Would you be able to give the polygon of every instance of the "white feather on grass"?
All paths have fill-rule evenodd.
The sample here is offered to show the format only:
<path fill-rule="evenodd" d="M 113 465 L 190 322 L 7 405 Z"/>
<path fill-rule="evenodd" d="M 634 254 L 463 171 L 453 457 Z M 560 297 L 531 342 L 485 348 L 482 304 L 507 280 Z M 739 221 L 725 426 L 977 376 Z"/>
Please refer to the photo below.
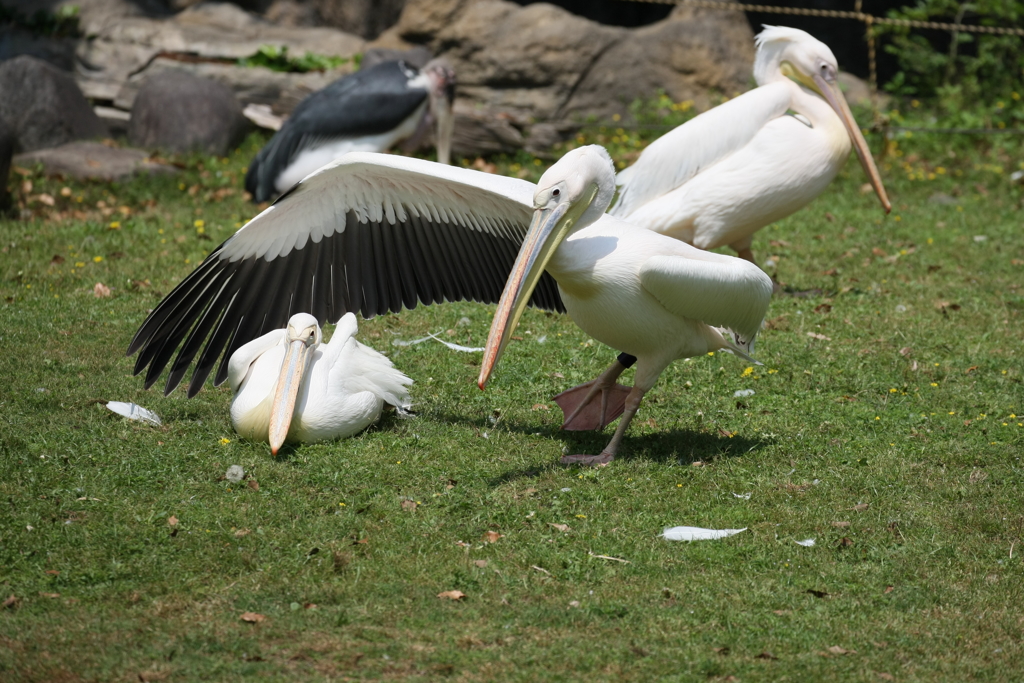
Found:
<path fill-rule="evenodd" d="M 665 540 L 684 541 L 709 540 L 715 540 L 728 537 L 739 533 L 746 530 L 746 528 L 738 529 L 725 529 L 719 530 L 685 526 L 678 526 L 664 529 L 662 536 Z"/>
<path fill-rule="evenodd" d="M 156 427 L 162 426 L 161 420 L 155 413 L 130 402 L 126 402 L 110 401 L 105 404 L 108 409 L 131 420 L 137 421 L 141 421 Z"/>
<path fill-rule="evenodd" d="M 422 343 L 431 339 L 433 339 L 443 344 L 453 350 L 463 352 L 480 352 L 484 351 L 484 347 L 468 347 L 448 342 L 440 338 L 435 334 L 429 334 L 428 336 L 418 339 L 409 341 L 399 340 L 395 340 L 391 343 L 395 346 L 406 347 Z"/>

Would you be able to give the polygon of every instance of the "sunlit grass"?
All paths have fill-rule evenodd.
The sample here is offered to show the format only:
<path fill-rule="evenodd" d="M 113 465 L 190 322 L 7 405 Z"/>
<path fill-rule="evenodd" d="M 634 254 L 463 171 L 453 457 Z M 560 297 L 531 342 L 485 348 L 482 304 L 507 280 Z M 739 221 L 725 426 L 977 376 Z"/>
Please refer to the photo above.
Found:
<path fill-rule="evenodd" d="M 601 449 L 609 434 L 563 434 L 552 395 L 599 372 L 614 355 L 559 316 L 529 311 L 486 393 L 474 388 L 479 358 L 432 343 L 400 348 L 391 343 L 435 332 L 464 345 L 481 345 L 492 309 L 459 302 L 361 322 L 360 336 L 413 378 L 417 418 L 390 417 L 354 440 L 295 448 L 278 458 L 230 431 L 227 389 L 207 387 L 194 399 L 144 390 L 123 350 L 149 308 L 255 211 L 239 194 L 244 166 L 263 140 L 256 136 L 227 160 L 191 156 L 179 174 L 112 185 L 17 176 L 25 219 L 0 221 L 0 374 L 0 583 L 17 602 L 0 611 L 0 672 L 4 680 L 172 680 L 381 678 L 487 680 L 823 680 L 1007 680 L 1016 677 L 1021 656 L 1024 405 L 1021 352 L 1024 269 L 1019 189 L 984 165 L 997 163 L 987 150 L 972 158 L 906 147 L 883 158 L 894 215 L 884 218 L 854 162 L 813 206 L 759 233 L 753 250 L 789 291 L 773 301 L 757 352 L 763 368 L 720 353 L 672 365 L 645 402 L 618 461 L 600 471 L 558 467 L 561 453 Z M 602 142 L 620 159 L 656 135 L 609 127 L 583 130 L 569 145 Z M 717 543 L 671 544 L 656 537 L 663 527 L 680 524 L 749 530 Z M 98 399 L 136 401 L 164 418 L 159 430 L 128 422 L 99 406 Z M 498 171 L 535 179 L 549 163 L 523 155 L 489 160 Z M 222 478 L 237 463 L 249 476 L 237 485 Z M 468 596 L 458 603 L 435 596 L 455 588 Z M 261 624 L 240 621 L 247 610 L 267 617 Z M 97 282 L 111 288 L 109 298 L 94 295 Z"/>

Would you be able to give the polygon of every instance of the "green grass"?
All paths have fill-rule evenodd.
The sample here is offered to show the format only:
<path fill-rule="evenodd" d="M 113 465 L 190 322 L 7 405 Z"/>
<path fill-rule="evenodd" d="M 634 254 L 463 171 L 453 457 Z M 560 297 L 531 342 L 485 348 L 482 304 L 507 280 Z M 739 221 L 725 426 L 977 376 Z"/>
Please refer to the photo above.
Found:
<path fill-rule="evenodd" d="M 441 679 L 464 680 L 1012 680 L 1021 674 L 1024 533 L 1024 394 L 1021 346 L 1024 270 L 1019 191 L 1008 184 L 988 152 L 947 160 L 948 172 L 920 181 L 939 161 L 890 156 L 885 178 L 896 208 L 885 220 L 854 162 L 815 204 L 757 235 L 754 252 L 791 291 L 774 299 L 757 349 L 763 368 L 721 354 L 673 364 L 648 396 L 616 462 L 598 471 L 557 466 L 562 450 L 597 452 L 610 434 L 562 434 L 552 394 L 597 374 L 614 356 L 562 317 L 529 311 L 486 393 L 474 387 L 479 358 L 432 343 L 400 349 L 391 342 L 441 330 L 459 344 L 482 344 L 492 308 L 458 302 L 362 322 L 360 336 L 414 379 L 415 419 L 389 417 L 351 440 L 294 448 L 273 459 L 265 445 L 240 441 L 230 430 L 227 387 L 206 387 L 196 399 L 144 390 L 123 350 L 149 309 L 213 247 L 254 211 L 240 196 L 216 190 L 240 187 L 242 168 L 263 139 L 255 137 L 228 160 L 188 157 L 180 175 L 118 184 L 74 183 L 32 175 L 29 196 L 48 193 L 56 204 L 26 203 L 34 217 L 0 221 L 0 591 L 18 602 L 0 611 L 0 676 L 4 681 Z M 749 530 L 726 540 L 681 545 L 657 538 L 663 527 L 681 524 Z M 163 417 L 163 428 L 143 427 L 108 412 L 96 399 L 135 401 Z M 536 178 L 545 166 L 523 157 L 498 159 L 499 169 Z M 635 143 L 626 133 L 592 131 L 619 155 Z M 259 490 L 221 479 L 232 463 L 244 466 Z M 435 597 L 448 589 L 466 593 L 458 603 Z M 261 624 L 240 621 L 246 610 L 266 616 Z M 114 290 L 106 299 L 93 295 L 97 281 Z M 99 201 L 129 213 L 103 216 Z M 929 200 L 940 191 L 956 203 Z"/>

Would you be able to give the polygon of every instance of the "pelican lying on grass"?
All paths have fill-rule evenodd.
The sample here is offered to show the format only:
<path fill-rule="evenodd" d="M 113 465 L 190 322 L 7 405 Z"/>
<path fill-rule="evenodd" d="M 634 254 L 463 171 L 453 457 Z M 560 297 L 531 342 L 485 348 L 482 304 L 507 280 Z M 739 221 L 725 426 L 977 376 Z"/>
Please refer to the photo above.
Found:
<path fill-rule="evenodd" d="M 886 212 L 892 207 L 866 143 L 837 84 L 838 66 L 830 48 L 800 29 L 767 26 L 758 36 L 754 76 L 760 86 L 700 115 L 651 143 L 634 164 L 617 175 L 620 197 L 609 213 L 633 224 L 678 239 L 705 250 L 728 245 L 742 258 L 755 263 L 751 248 L 754 232 L 804 207 L 824 191 L 844 165 L 853 147 Z M 622 412 L 629 389 L 615 382 L 619 375 L 637 360 L 625 352 L 598 379 L 562 392 L 555 399 L 566 415 L 566 429 L 600 429 Z M 609 405 L 603 420 L 588 412 L 568 419 L 596 385 Z"/>
<path fill-rule="evenodd" d="M 344 314 L 329 342 L 322 345 L 322 333 L 315 317 L 299 312 L 289 320 L 287 328 L 274 330 L 242 346 L 231 356 L 228 367 L 228 378 L 235 395 L 231 405 L 231 417 L 234 428 L 242 437 L 268 441 L 275 456 L 285 441 L 310 442 L 349 437 L 361 431 L 377 420 L 386 402 L 402 412 L 412 405 L 406 388 L 413 381 L 396 369 L 386 357 L 356 340 L 357 324 L 354 314 Z"/>

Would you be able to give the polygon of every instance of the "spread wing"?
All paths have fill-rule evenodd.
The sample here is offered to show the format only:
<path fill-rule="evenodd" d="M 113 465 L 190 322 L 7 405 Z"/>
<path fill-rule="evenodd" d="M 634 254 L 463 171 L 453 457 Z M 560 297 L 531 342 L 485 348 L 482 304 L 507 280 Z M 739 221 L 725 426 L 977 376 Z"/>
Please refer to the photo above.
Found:
<path fill-rule="evenodd" d="M 354 152 L 310 175 L 218 247 L 157 306 L 138 330 L 128 349 L 129 355 L 139 352 L 134 373 L 146 372 L 146 387 L 152 386 L 177 350 L 164 390 L 173 392 L 198 354 L 188 391 L 190 397 L 199 391 L 218 359 L 222 358 L 214 383 L 221 384 L 228 376 L 227 358 L 243 344 L 273 329 L 284 327 L 293 313 L 309 312 L 322 324 L 339 320 L 347 311 L 360 312 L 365 318 L 426 304 L 463 300 L 491 303 L 498 301 L 530 222 L 534 186 L 525 181 L 400 156 Z M 550 310 L 564 311 L 555 281 L 546 273 L 533 295 L 531 305 Z"/>

